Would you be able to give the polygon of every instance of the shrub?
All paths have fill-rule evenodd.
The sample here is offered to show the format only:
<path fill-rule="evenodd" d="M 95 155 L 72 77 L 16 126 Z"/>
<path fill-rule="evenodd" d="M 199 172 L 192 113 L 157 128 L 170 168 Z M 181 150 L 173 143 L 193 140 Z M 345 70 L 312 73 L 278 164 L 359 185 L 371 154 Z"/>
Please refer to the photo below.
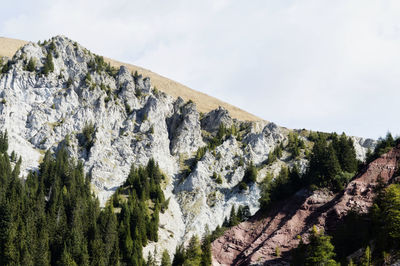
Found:
<path fill-rule="evenodd" d="M 139 98 L 140 97 L 142 96 L 142 91 L 138 88 L 136 88 L 135 91 L 135 96 Z"/>
<path fill-rule="evenodd" d="M 206 147 L 199 147 L 196 153 L 196 158 L 195 156 L 196 161 L 200 161 L 202 159 L 206 152 L 207 151 Z"/>
<path fill-rule="evenodd" d="M 73 83 L 73 79 L 72 81 L 71 77 L 69 77 L 66 83 L 66 87 L 69 88 Z"/>
<path fill-rule="evenodd" d="M 79 142 L 80 146 L 84 147 L 88 152 L 93 145 L 94 143 L 93 137 L 95 130 L 93 123 L 90 123 L 85 125 L 82 131 L 82 133 L 79 139 Z"/>
<path fill-rule="evenodd" d="M 242 191 L 247 190 L 248 189 L 248 185 L 243 181 L 242 180 L 239 184 L 239 190 Z"/>
<path fill-rule="evenodd" d="M 216 180 L 218 176 L 216 172 L 214 171 L 211 177 L 212 179 Z"/>
<path fill-rule="evenodd" d="M 9 60 L 7 63 L 3 65 L 1 72 L 3 73 L 7 73 L 9 71 L 11 64 L 11 63 Z"/>
<path fill-rule="evenodd" d="M 27 68 L 26 66 L 27 71 L 32 72 L 36 71 L 35 70 L 36 65 L 35 60 L 34 58 L 30 58 L 29 63 L 28 61 Z"/>
<path fill-rule="evenodd" d="M 158 95 L 159 93 L 158 89 L 155 87 L 153 89 L 153 93 L 154 95 Z"/>
<path fill-rule="evenodd" d="M 88 71 L 85 77 L 85 78 L 84 82 L 85 80 L 85 85 L 88 87 L 91 85 L 92 79 L 91 75 Z"/>
<path fill-rule="evenodd" d="M 129 115 L 132 111 L 131 107 L 130 106 L 126 101 L 125 103 L 125 109 L 127 114 Z"/>
<path fill-rule="evenodd" d="M 47 76 L 49 73 L 54 71 L 54 66 L 52 53 L 50 52 L 48 52 L 46 58 L 46 60 L 43 67 L 42 73 Z"/>
<path fill-rule="evenodd" d="M 257 178 L 257 170 L 255 166 L 254 167 L 253 162 L 250 162 L 250 164 L 247 168 L 244 175 L 243 180 L 244 182 L 248 184 L 248 183 L 255 182 Z"/>

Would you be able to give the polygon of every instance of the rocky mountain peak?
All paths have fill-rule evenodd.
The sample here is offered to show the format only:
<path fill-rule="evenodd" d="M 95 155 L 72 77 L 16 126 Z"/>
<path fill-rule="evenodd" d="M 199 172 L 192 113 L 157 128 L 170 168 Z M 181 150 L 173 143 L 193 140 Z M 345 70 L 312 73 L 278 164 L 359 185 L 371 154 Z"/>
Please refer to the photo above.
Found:
<path fill-rule="evenodd" d="M 220 106 L 219 108 L 212 111 L 205 115 L 203 119 L 201 121 L 201 125 L 203 129 L 209 132 L 216 132 L 221 124 L 225 126 L 226 127 L 230 127 L 233 123 L 233 121 L 229 114 L 229 112 L 224 108 Z"/>

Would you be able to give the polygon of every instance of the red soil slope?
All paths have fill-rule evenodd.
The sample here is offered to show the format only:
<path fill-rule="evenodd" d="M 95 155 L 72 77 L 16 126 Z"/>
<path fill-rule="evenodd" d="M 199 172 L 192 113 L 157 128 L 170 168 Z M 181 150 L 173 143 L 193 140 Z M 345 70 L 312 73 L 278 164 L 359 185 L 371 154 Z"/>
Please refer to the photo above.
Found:
<path fill-rule="evenodd" d="M 274 207 L 265 218 L 255 217 L 251 220 L 242 223 L 226 231 L 224 235 L 212 242 L 213 265 L 247 265 L 251 264 L 268 265 L 288 265 L 289 251 L 298 245 L 298 234 L 305 240 L 314 224 L 319 228 L 333 229 L 338 221 L 350 210 L 357 210 L 365 214 L 372 205 L 374 197 L 374 189 L 380 176 L 385 183 L 390 182 L 397 168 L 400 158 L 400 145 L 369 164 L 364 172 L 351 182 L 342 193 L 336 194 L 323 190 L 315 191 L 311 193 L 305 190 L 300 191 L 289 199 Z M 281 252 L 281 258 L 276 258 L 275 251 L 278 246 Z"/>

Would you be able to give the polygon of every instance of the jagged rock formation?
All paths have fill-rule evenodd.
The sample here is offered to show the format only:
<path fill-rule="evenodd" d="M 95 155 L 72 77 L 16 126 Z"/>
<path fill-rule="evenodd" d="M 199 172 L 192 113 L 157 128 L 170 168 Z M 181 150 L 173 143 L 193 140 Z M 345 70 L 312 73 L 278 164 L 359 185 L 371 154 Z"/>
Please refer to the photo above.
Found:
<path fill-rule="evenodd" d="M 348 184 L 344 192 L 337 194 L 324 190 L 319 190 L 312 192 L 303 189 L 286 201 L 278 204 L 269 212 L 266 218 L 255 217 L 250 221 L 244 222 L 230 229 L 221 237 L 212 243 L 213 265 L 289 265 L 289 251 L 298 245 L 299 240 L 296 236 L 300 235 L 305 241 L 313 225 L 329 230 L 333 228 L 349 210 L 356 210 L 361 213 L 367 213 L 373 202 L 375 194 L 374 189 L 377 185 L 380 177 L 385 184 L 389 183 L 394 176 L 400 161 L 400 145 L 374 161 L 367 166 L 364 172 Z M 277 258 L 275 254 L 276 246 L 282 251 L 282 258 Z"/>
<path fill-rule="evenodd" d="M 153 85 L 162 91 L 175 98 L 181 97 L 186 101 L 191 99 L 196 103 L 197 109 L 200 112 L 207 113 L 221 106 L 229 111 L 231 117 L 239 120 L 254 121 L 258 121 L 262 119 L 239 108 L 222 101 L 204 93 L 192 89 L 175 81 L 169 79 L 151 71 L 138 66 L 121 62 L 105 57 L 105 62 L 110 63 L 112 67 L 120 68 L 120 66 L 125 66 L 129 71 L 134 73 L 136 71 L 151 79 Z M 0 38 L 0 58 L 4 56 L 11 58 L 20 48 L 28 43 L 25 41 L 1 37 Z"/>
<path fill-rule="evenodd" d="M 160 216 L 159 243 L 149 243 L 144 252 L 153 251 L 156 244 L 159 248 L 158 255 L 165 247 L 172 254 L 177 244 L 188 239 L 193 234 L 203 234 L 206 224 L 212 230 L 228 216 L 232 206 L 248 205 L 252 214 L 258 210 L 259 186 L 254 182 L 247 191 L 241 191 L 236 187 L 242 179 L 247 166 L 252 162 L 260 168 L 258 180 L 262 179 L 267 170 L 276 171 L 284 164 L 293 165 L 295 161 L 287 154 L 271 166 L 265 164 L 269 152 L 282 142 L 286 141 L 289 130 L 265 121 L 245 122 L 232 118 L 223 107 L 203 115 L 198 112 L 195 104 L 180 98 L 176 99 L 152 87 L 150 79 L 130 72 L 126 67 L 115 69 L 105 63 L 103 59 L 65 37 L 58 36 L 41 45 L 30 43 L 18 50 L 9 64 L 9 70 L 0 77 L 0 129 L 8 129 L 10 148 L 23 157 L 23 174 L 37 168 L 47 149 L 55 150 L 63 143 L 68 146 L 68 151 L 78 160 L 82 160 L 86 172 L 91 175 L 93 188 L 102 206 L 128 175 L 131 164 L 144 165 L 153 157 L 168 177 L 164 185 L 166 198 L 170 198 L 168 211 Z M 221 124 L 226 128 L 237 127 L 237 133 L 223 136 L 214 150 L 205 147 L 216 137 Z M 354 143 L 359 155 L 362 159 L 368 147 L 373 147 L 373 142 L 366 144 L 363 139 Z M 48 62 L 49 53 L 53 56 L 54 69 L 46 75 L 42 73 Z M 307 162 L 303 157 L 296 161 L 304 171 Z M 195 160 L 196 150 L 204 148 L 204 155 Z M 214 173 L 221 177 L 222 182 L 218 183 L 212 177 Z M 34 62 L 33 70 L 28 67 L 30 61 Z"/>

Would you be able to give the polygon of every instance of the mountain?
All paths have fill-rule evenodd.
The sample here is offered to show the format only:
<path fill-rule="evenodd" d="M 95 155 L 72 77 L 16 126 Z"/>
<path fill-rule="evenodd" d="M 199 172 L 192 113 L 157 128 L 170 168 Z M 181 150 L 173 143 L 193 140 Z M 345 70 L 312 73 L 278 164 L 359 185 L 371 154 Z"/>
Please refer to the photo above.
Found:
<path fill-rule="evenodd" d="M 68 154 L 83 164 L 84 171 L 91 177 L 91 188 L 99 199 L 101 206 L 106 206 L 109 199 L 125 181 L 130 172 L 131 165 L 144 166 L 153 158 L 167 178 L 162 184 L 165 196 L 169 203 L 168 208 L 159 218 L 158 242 L 150 242 L 145 248 L 144 255 L 156 249 L 159 257 L 165 248 L 171 255 L 180 243 L 186 242 L 195 234 L 202 236 L 206 232 L 220 226 L 230 214 L 232 207 L 246 206 L 251 216 L 259 210 L 260 184 L 268 172 L 276 176 L 284 165 L 292 168 L 295 164 L 303 174 L 306 170 L 309 162 L 309 154 L 314 144 L 310 130 L 290 130 L 256 117 L 204 94 L 192 90 L 144 69 L 110 60 L 94 54 L 77 43 L 63 36 L 56 36 L 42 43 L 27 43 L 18 49 L 24 43 L 2 38 L 0 47 L 6 47 L 4 54 L 10 56 L 16 50 L 12 58 L 3 58 L 1 65 L 0 90 L 0 129 L 8 131 L 9 151 L 14 151 L 22 157 L 22 178 L 26 177 L 29 171 L 37 171 L 39 163 L 43 161 L 47 150 L 55 152 L 65 145 Z M 374 140 L 351 137 L 358 160 L 364 160 L 368 149 L 373 149 L 376 144 Z"/>
<path fill-rule="evenodd" d="M 104 58 L 105 62 L 110 64 L 110 65 L 119 69 L 121 66 L 125 66 L 129 71 L 133 73 L 136 71 L 140 73 L 145 77 L 150 77 L 153 86 L 158 88 L 162 91 L 175 98 L 180 97 L 186 101 L 191 100 L 195 102 L 198 111 L 201 112 L 206 113 L 219 107 L 220 106 L 229 111 L 231 117 L 239 120 L 248 121 L 261 121 L 262 119 L 241 109 L 201 92 L 192 89 L 175 81 L 169 79 L 144 68 L 134 65 L 121 62 L 105 57 Z M 0 56 L 11 58 L 14 56 L 15 52 L 28 43 L 28 42 L 20 40 L 0 37 Z"/>

